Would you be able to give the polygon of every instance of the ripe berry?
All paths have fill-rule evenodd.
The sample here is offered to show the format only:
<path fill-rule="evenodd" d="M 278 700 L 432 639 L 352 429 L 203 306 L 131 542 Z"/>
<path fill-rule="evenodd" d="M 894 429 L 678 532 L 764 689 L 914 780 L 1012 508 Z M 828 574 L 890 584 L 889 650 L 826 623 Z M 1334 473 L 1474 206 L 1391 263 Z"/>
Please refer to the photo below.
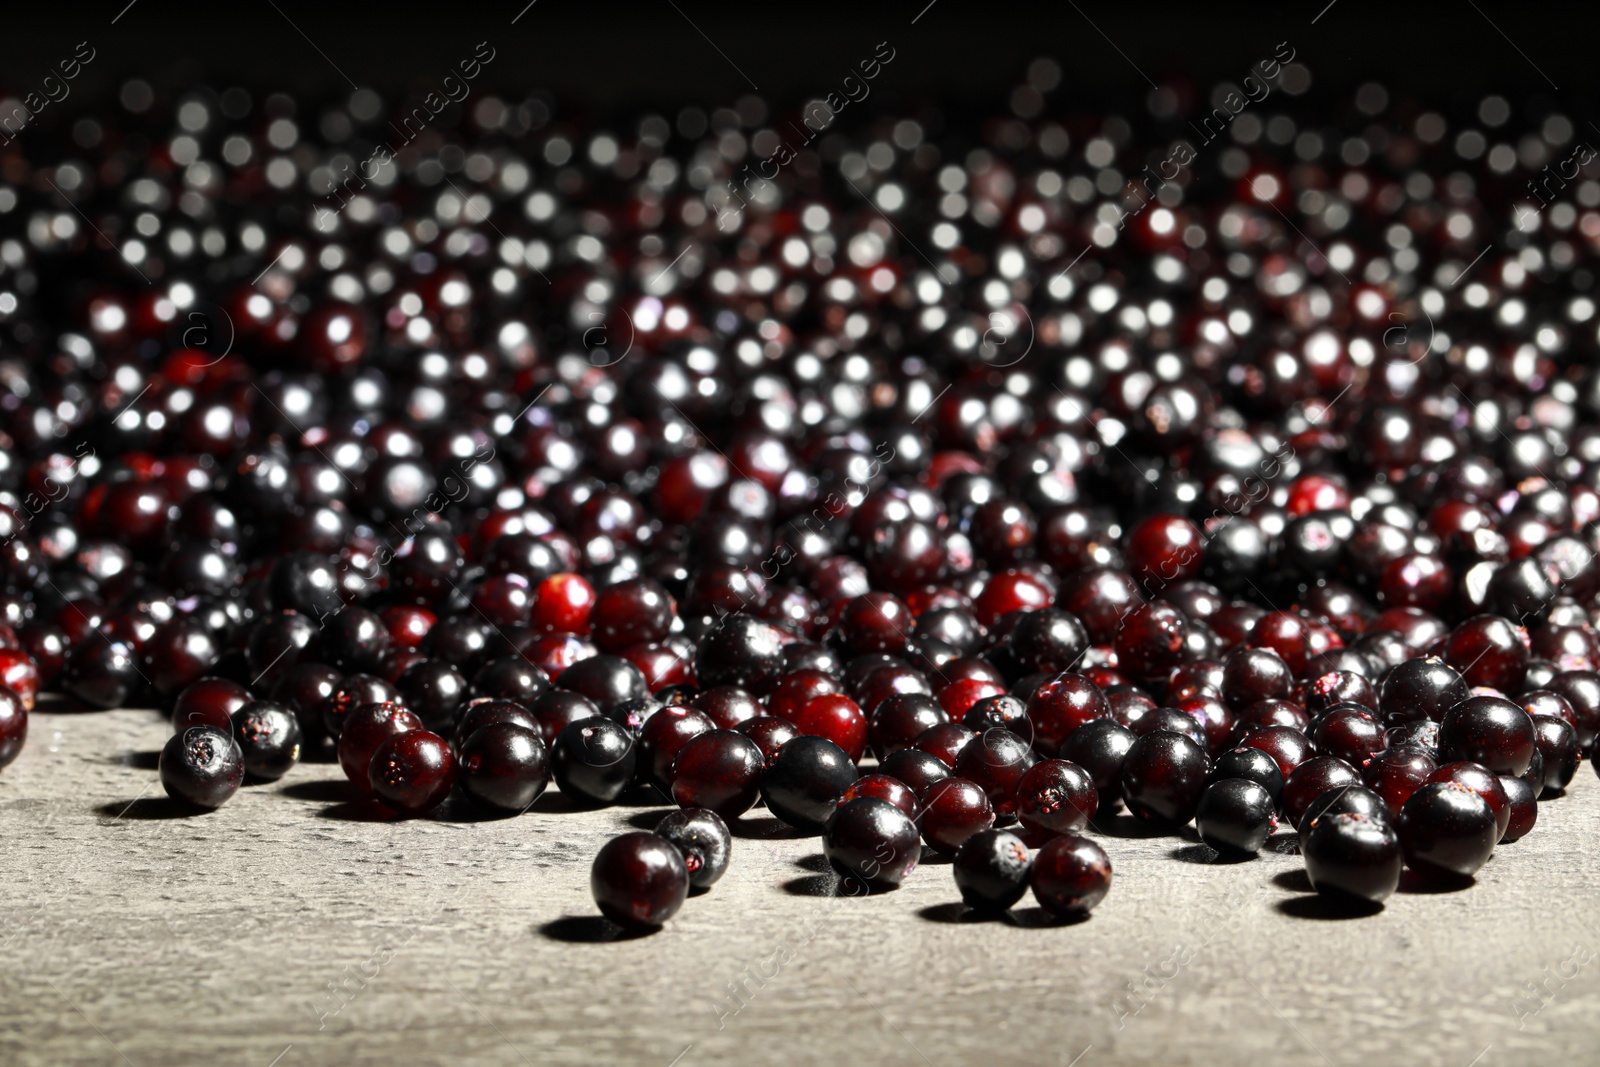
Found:
<path fill-rule="evenodd" d="M 238 683 L 219 678 L 202 678 L 192 683 L 179 694 L 174 703 L 171 719 L 174 731 L 181 732 L 191 726 L 203 725 L 231 731 L 233 713 L 251 701 L 250 691 Z"/>
<path fill-rule="evenodd" d="M 1099 845 L 1087 838 L 1065 834 L 1047 841 L 1035 856 L 1030 878 L 1030 885 L 1039 904 L 1052 914 L 1061 917 L 1073 918 L 1085 915 L 1103 900 L 1111 887 L 1112 871 L 1110 861 Z"/>
<path fill-rule="evenodd" d="M 591 868 L 591 892 L 604 917 L 627 927 L 653 927 L 664 923 L 678 911 L 687 896 L 691 882 L 683 855 L 673 843 L 653 833 L 633 832 L 611 839 L 598 853 Z"/>
<path fill-rule="evenodd" d="M 1190 821 L 1197 810 L 1210 768 L 1204 749 L 1188 737 L 1166 731 L 1158 731 L 1139 738 L 1128 751 L 1122 767 L 1122 794 L 1130 813 L 1142 820 L 1160 824 L 1181 825 Z"/>
<path fill-rule="evenodd" d="M 1403 861 L 1400 837 L 1389 825 L 1367 815 L 1347 813 L 1323 816 L 1312 823 L 1302 841 L 1307 876 L 1318 892 L 1331 897 L 1365 903 L 1380 903 L 1393 893 L 1399 884 Z"/>
<path fill-rule="evenodd" d="M 772 814 L 794 827 L 809 831 L 821 829 L 836 809 L 844 792 L 859 777 L 855 764 L 839 746 L 825 738 L 814 736 L 799 736 L 782 746 L 776 758 L 762 773 L 761 791 Z"/>
<path fill-rule="evenodd" d="M 858 762 L 865 753 L 867 734 L 867 721 L 860 708 L 853 700 L 842 694 L 826 694 L 812 698 L 789 719 L 801 734 L 824 737 L 832 741 L 847 753 L 852 762 Z"/>
<path fill-rule="evenodd" d="M 1396 826 L 1408 865 L 1422 875 L 1434 878 L 1468 878 L 1477 872 L 1488 859 L 1500 834 L 1493 811 L 1485 800 L 1466 786 L 1453 782 L 1435 782 L 1419 788 L 1403 806 Z"/>
<path fill-rule="evenodd" d="M 163 787 L 174 800 L 200 808 L 213 809 L 221 806 L 237 792 L 245 774 L 243 757 L 238 746 L 226 732 L 207 726 L 195 726 L 173 735 L 163 748 L 159 762 L 159 773 Z"/>
<path fill-rule="evenodd" d="M 1194 817 L 1202 842 L 1224 855 L 1247 855 L 1257 853 L 1277 824 L 1274 800 L 1270 793 L 1261 785 L 1243 778 L 1229 778 L 1209 784 L 1202 794 Z"/>
<path fill-rule="evenodd" d="M 465 794 L 484 807 L 499 812 L 520 813 L 527 810 L 547 788 L 551 775 L 547 748 L 537 728 L 514 721 L 502 720 L 481 723 L 459 744 L 458 765 L 460 783 Z"/>
<path fill-rule="evenodd" d="M 1263 787 L 1271 798 L 1276 808 L 1284 786 L 1284 777 L 1275 760 L 1265 752 L 1257 748 L 1239 747 L 1224 753 L 1215 760 L 1209 778 L 1211 784 L 1230 779 L 1245 779 Z"/>
<path fill-rule="evenodd" d="M 27 735 L 28 713 L 20 697 L 8 688 L 0 687 L 0 770 L 12 763 L 22 751 Z"/>
<path fill-rule="evenodd" d="M 987 829 L 973 834 L 956 850 L 952 868 L 955 882 L 964 902 L 973 909 L 983 911 L 1004 911 L 1020 900 L 1028 888 L 1033 863 L 1027 848 L 1020 838 L 1006 831 Z"/>
<path fill-rule="evenodd" d="M 1494 773 L 1515 776 L 1525 772 L 1537 747 L 1535 726 L 1530 716 L 1514 703 L 1498 697 L 1482 695 L 1467 698 L 1450 709 L 1440 721 L 1438 743 L 1441 760 L 1448 762 L 1465 760 L 1482 764 Z"/>
<path fill-rule="evenodd" d="M 615 803 L 633 779 L 638 754 L 633 737 L 626 728 L 605 717 L 593 717 L 570 723 L 559 731 L 551 748 L 550 759 L 552 774 L 562 794 L 576 805 L 601 806 Z"/>
<path fill-rule="evenodd" d="M 734 819 L 755 805 L 760 793 L 760 782 L 765 762 L 760 748 L 746 736 L 731 730 L 712 730 L 692 738 L 678 750 L 670 768 L 671 790 L 674 801 L 684 808 L 705 808 L 726 819 Z"/>
<path fill-rule="evenodd" d="M 1016 788 L 1016 814 L 1025 826 L 1042 832 L 1060 834 L 1081 832 L 1092 820 L 1098 808 L 1098 794 L 1093 780 L 1086 770 L 1066 760 L 1055 759 L 1038 762 L 1022 776 Z"/>
<path fill-rule="evenodd" d="M 419 815 L 431 810 L 448 796 L 456 780 L 456 759 L 448 743 L 440 736 L 424 729 L 407 731 L 387 738 L 375 751 L 369 765 L 369 784 L 372 791 L 384 804 L 402 814 Z"/>
<path fill-rule="evenodd" d="M 728 867 L 732 848 L 732 837 L 725 822 L 714 812 L 701 808 L 682 808 L 667 815 L 657 824 L 654 833 L 675 846 L 682 855 L 691 886 L 706 889 L 720 879 Z"/>
<path fill-rule="evenodd" d="M 922 834 L 929 845 L 946 853 L 953 853 L 971 836 L 994 825 L 995 814 L 987 793 L 975 783 L 961 778 L 949 777 L 934 782 L 919 794 L 922 807 L 920 818 Z"/>
<path fill-rule="evenodd" d="M 273 781 L 282 777 L 299 761 L 303 734 L 299 719 L 291 710 L 283 705 L 266 701 L 253 701 L 238 708 L 231 714 L 230 731 L 241 752 L 247 776 L 257 781 Z"/>
<path fill-rule="evenodd" d="M 823 836 L 824 854 L 831 866 L 842 875 L 857 879 L 872 889 L 895 888 L 914 869 L 920 859 L 921 843 L 917 829 L 910 817 L 890 803 L 875 797 L 860 797 L 840 804 L 827 821 Z"/>
<path fill-rule="evenodd" d="M 841 804 L 861 796 L 871 796 L 889 802 L 915 820 L 920 815 L 920 805 L 915 793 L 903 783 L 887 775 L 875 773 L 861 776 L 845 790 L 840 799 Z"/>
<path fill-rule="evenodd" d="M 363 795 L 371 791 L 368 771 L 374 754 L 381 744 L 390 737 L 403 732 L 423 729 L 422 720 L 396 702 L 360 704 L 346 719 L 338 744 L 338 756 L 341 767 L 349 779 Z"/>
<path fill-rule="evenodd" d="M 1311 803 L 1327 791 L 1362 785 L 1359 771 L 1344 760 L 1330 756 L 1319 756 L 1306 760 L 1287 776 L 1280 803 L 1286 820 L 1291 827 L 1297 827 Z"/>

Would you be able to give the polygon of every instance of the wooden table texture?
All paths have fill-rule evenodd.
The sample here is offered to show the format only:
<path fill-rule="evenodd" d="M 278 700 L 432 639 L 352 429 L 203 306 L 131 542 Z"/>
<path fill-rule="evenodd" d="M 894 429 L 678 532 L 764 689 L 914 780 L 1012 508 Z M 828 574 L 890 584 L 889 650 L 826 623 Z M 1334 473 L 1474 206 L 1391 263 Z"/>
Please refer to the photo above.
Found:
<path fill-rule="evenodd" d="M 1098 1067 L 1115 1063 L 1487 1067 L 1600 1063 L 1600 782 L 1585 763 L 1567 797 L 1543 804 L 1533 834 L 1499 850 L 1469 890 L 1432 893 L 1408 885 L 1376 916 L 1332 917 L 1310 891 L 1287 833 L 1251 862 L 1222 863 L 1192 835 L 1148 837 L 1126 814 L 1096 822 L 1116 873 L 1110 895 L 1086 922 L 1051 925 L 1027 897 L 1007 921 L 972 921 L 960 906 L 947 864 L 924 862 L 895 893 L 840 896 L 815 839 L 795 836 L 758 808 L 742 822 L 729 872 L 655 935 L 629 938 L 598 918 L 587 888 L 590 860 L 609 836 L 654 824 L 665 804 L 573 813 L 553 790 L 523 817 L 483 822 L 454 806 L 423 820 L 384 820 L 352 801 L 336 764 L 304 763 L 278 784 L 247 787 L 216 813 L 176 818 L 153 769 L 168 728 L 157 713 L 130 709 L 104 713 L 35 713 L 23 755 L 0 775 L 0 1064 L 9 1065 L 529 1065 L 1020 1065 Z"/>

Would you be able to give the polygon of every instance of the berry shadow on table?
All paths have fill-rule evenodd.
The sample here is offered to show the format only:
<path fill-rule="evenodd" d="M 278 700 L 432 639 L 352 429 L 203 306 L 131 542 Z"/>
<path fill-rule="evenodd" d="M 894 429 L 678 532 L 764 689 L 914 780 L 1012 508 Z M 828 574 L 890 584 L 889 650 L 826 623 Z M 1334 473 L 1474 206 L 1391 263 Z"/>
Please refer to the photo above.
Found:
<path fill-rule="evenodd" d="M 340 803 L 350 800 L 353 795 L 353 789 L 348 780 L 343 778 L 295 782 L 284 786 L 277 791 L 282 795 L 292 799 L 320 803 Z"/>
<path fill-rule="evenodd" d="M 1402 873 L 1397 892 L 1404 894 L 1423 895 L 1434 895 L 1460 892 L 1470 888 L 1476 884 L 1476 879 L 1472 876 L 1453 876 L 1437 875 L 1425 876 L 1407 867 Z"/>
<path fill-rule="evenodd" d="M 1059 917 L 1041 907 L 1034 906 L 1001 910 L 973 909 L 958 900 L 919 908 L 915 914 L 925 921 L 941 924 L 967 925 L 998 924 L 1023 929 L 1031 929 L 1076 926 L 1091 919 L 1091 913 Z"/>
<path fill-rule="evenodd" d="M 578 944 L 597 944 L 633 940 L 649 936 L 659 931 L 661 927 L 624 927 L 597 915 L 583 916 L 565 916 L 540 925 L 534 928 L 539 935 L 560 942 Z"/>
<path fill-rule="evenodd" d="M 655 809 L 636 812 L 626 817 L 627 824 L 636 829 L 653 832 L 663 819 L 677 809 L 673 808 L 657 808 Z"/>
<path fill-rule="evenodd" d="M 1253 861 L 1258 858 L 1258 853 L 1223 853 L 1204 844 L 1191 844 L 1172 849 L 1168 854 L 1174 859 L 1191 864 L 1228 866 Z"/>
<path fill-rule="evenodd" d="M 1274 906 L 1282 913 L 1296 918 L 1325 921 L 1338 921 L 1370 917 L 1382 911 L 1384 906 L 1379 902 L 1337 897 L 1316 893 L 1312 893 L 1279 900 Z"/>
<path fill-rule="evenodd" d="M 186 804 L 166 796 L 146 796 L 132 799 L 115 801 L 97 806 L 94 811 L 107 817 L 113 822 L 125 819 L 139 821 L 185 818 L 208 813 L 206 809 Z"/>
<path fill-rule="evenodd" d="M 1298 893 L 1314 893 L 1315 889 L 1303 867 L 1298 867 L 1293 869 L 1282 871 L 1272 877 L 1271 882 L 1278 887 Z"/>

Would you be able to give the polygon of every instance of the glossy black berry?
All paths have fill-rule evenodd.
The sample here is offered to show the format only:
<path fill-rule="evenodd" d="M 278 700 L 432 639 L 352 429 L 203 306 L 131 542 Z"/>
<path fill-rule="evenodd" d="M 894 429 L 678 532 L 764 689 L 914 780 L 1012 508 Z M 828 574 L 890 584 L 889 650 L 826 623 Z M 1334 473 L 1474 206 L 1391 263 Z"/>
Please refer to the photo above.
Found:
<path fill-rule="evenodd" d="M 634 775 L 637 754 L 633 736 L 626 728 L 605 717 L 593 717 L 570 723 L 559 732 L 550 751 L 550 763 L 553 776 L 563 795 L 576 805 L 598 806 L 614 803 L 627 788 Z"/>
<path fill-rule="evenodd" d="M 1141 820 L 1164 825 L 1183 825 L 1193 818 L 1205 788 L 1210 765 L 1204 749 L 1188 737 L 1167 731 L 1157 731 L 1138 738 L 1128 751 L 1122 767 L 1121 784 L 1124 801 L 1132 814 Z"/>
<path fill-rule="evenodd" d="M 241 752 L 246 773 L 250 779 L 258 781 L 274 781 L 286 774 L 300 758 L 303 734 L 299 718 L 290 708 L 278 703 L 266 701 L 252 701 L 234 711 L 231 716 L 231 733 Z"/>
<path fill-rule="evenodd" d="M 952 866 L 954 880 L 964 902 L 971 908 L 981 911 L 1004 911 L 1016 903 L 1027 892 L 1032 866 L 1032 859 L 1024 842 L 1014 834 L 1001 830 L 988 829 L 973 834 L 956 850 Z"/>
<path fill-rule="evenodd" d="M 273 611 L 293 611 L 318 619 L 335 615 L 342 607 L 338 568 L 327 556 L 312 552 L 293 552 L 278 558 L 272 568 L 269 581 L 269 594 Z"/>
<path fill-rule="evenodd" d="M 625 701 L 650 697 L 648 681 L 637 666 L 619 656 L 601 654 L 581 660 L 559 674 L 555 682 L 559 688 L 578 693 L 594 702 L 604 715 Z"/>
<path fill-rule="evenodd" d="M 215 809 L 231 798 L 238 790 L 244 778 L 245 766 L 239 747 L 226 732 L 208 726 L 195 726 L 173 735 L 163 748 L 159 763 L 159 773 L 163 787 L 172 799 L 198 808 Z"/>
<path fill-rule="evenodd" d="M 824 738 L 804 735 L 785 743 L 761 777 L 761 792 L 769 810 L 782 821 L 803 830 L 814 831 L 823 828 L 835 810 L 843 793 L 859 776 L 856 766 L 839 746 Z"/>
<path fill-rule="evenodd" d="M 918 797 L 923 797 L 932 785 L 951 776 L 950 768 L 939 758 L 915 748 L 898 750 L 886 758 L 879 765 L 880 772 L 906 784 Z"/>
<path fill-rule="evenodd" d="M 71 695 L 94 708 L 109 709 L 125 706 L 140 689 L 144 681 L 137 654 L 125 643 L 101 639 L 95 636 L 77 645 L 69 656 L 63 675 L 64 686 Z"/>
<path fill-rule="evenodd" d="M 823 835 L 824 855 L 834 870 L 873 889 L 886 889 L 898 886 L 920 861 L 921 839 L 915 823 L 898 807 L 875 797 L 859 797 L 839 805 L 827 821 Z"/>
<path fill-rule="evenodd" d="M 1209 779 L 1211 783 L 1232 779 L 1248 780 L 1263 787 L 1277 806 L 1285 782 L 1276 760 L 1258 748 L 1240 747 L 1224 753 L 1217 758 L 1213 764 Z"/>
<path fill-rule="evenodd" d="M 1323 816 L 1312 823 L 1303 837 L 1301 846 L 1308 878 L 1319 893 L 1340 900 L 1365 904 L 1380 903 L 1393 893 L 1400 882 L 1403 860 L 1400 837 L 1388 823 L 1362 814 L 1346 813 Z"/>
<path fill-rule="evenodd" d="M 1519 775 L 1525 772 L 1537 746 L 1536 732 L 1532 718 L 1514 703 L 1499 697 L 1481 695 L 1470 697 L 1456 704 L 1441 718 L 1438 742 L 1440 759 L 1444 762 L 1469 761 L 1481 764 L 1496 774 Z"/>
<path fill-rule="evenodd" d="M 376 671 L 380 669 L 385 655 L 392 645 L 390 634 L 382 619 L 374 612 L 352 604 L 335 614 L 322 619 L 320 640 L 323 656 L 329 663 L 348 673 Z"/>
<path fill-rule="evenodd" d="M 469 685 L 465 677 L 447 662 L 430 658 L 414 664 L 401 674 L 394 685 L 408 709 L 420 717 L 428 729 L 453 734 L 460 713 L 470 697 Z"/>
<path fill-rule="evenodd" d="M 1091 642 L 1082 621 L 1067 611 L 1052 608 L 1025 613 L 1010 632 L 1009 643 L 1018 666 L 1025 671 L 1052 674 L 1074 669 Z"/>
<path fill-rule="evenodd" d="M 1435 878 L 1470 878 L 1487 862 L 1500 833 L 1493 811 L 1485 800 L 1466 786 L 1452 782 L 1434 782 L 1419 788 L 1403 806 L 1396 825 L 1404 851 L 1407 865 L 1422 875 Z"/>
<path fill-rule="evenodd" d="M 1509 814 L 1507 826 L 1500 838 L 1500 844 L 1512 843 L 1527 835 L 1535 826 L 1538 816 L 1538 795 L 1529 783 L 1520 779 L 1508 778 L 1503 780 L 1503 786 L 1507 795 Z"/>
<path fill-rule="evenodd" d="M 542 670 L 521 656 L 513 656 L 491 660 L 483 665 L 472 678 L 472 696 L 512 701 L 526 705 L 530 704 L 550 688 L 550 680 Z"/>
<path fill-rule="evenodd" d="M 1316 819 L 1323 815 L 1360 814 L 1381 822 L 1391 821 L 1390 810 L 1384 798 L 1374 790 L 1362 785 L 1350 784 L 1326 790 L 1311 801 L 1296 827 L 1302 839 Z"/>
<path fill-rule="evenodd" d="M 1420 720 L 1441 721 L 1448 711 L 1469 696 L 1468 685 L 1462 675 L 1438 656 L 1408 660 L 1395 667 L 1384 677 L 1379 694 L 1379 709 L 1387 726 Z"/>
<path fill-rule="evenodd" d="M 1194 816 L 1196 827 L 1204 844 L 1225 855 L 1249 855 L 1259 851 L 1277 824 L 1275 803 L 1268 790 L 1256 782 L 1241 778 L 1228 778 L 1213 782 L 1204 789 Z"/>
<path fill-rule="evenodd" d="M 1542 763 L 1541 795 L 1555 795 L 1565 790 L 1576 773 L 1581 757 L 1576 730 L 1563 720 L 1544 716 L 1534 716 L 1533 721 L 1535 726 L 1537 750 Z"/>
<path fill-rule="evenodd" d="M 1122 770 L 1127 754 L 1139 737 L 1132 730 L 1110 719 L 1099 719 L 1087 723 L 1077 729 L 1067 738 L 1060 751 L 1060 757 L 1081 767 L 1090 774 L 1096 788 L 1103 796 L 1108 793 L 1120 795 Z"/>
<path fill-rule="evenodd" d="M 682 853 L 691 885 L 697 888 L 709 887 L 722 877 L 728 867 L 732 848 L 732 836 L 725 822 L 715 812 L 702 808 L 682 808 L 669 814 L 653 830 L 657 835 L 670 842 Z"/>
<path fill-rule="evenodd" d="M 700 641 L 695 658 L 695 673 L 702 686 L 734 685 L 759 693 L 765 692 L 781 675 L 783 668 L 783 648 L 776 630 L 765 623 L 745 615 L 730 615 Z"/>
<path fill-rule="evenodd" d="M 490 810 L 505 813 L 519 813 L 527 810 L 547 788 L 551 775 L 548 752 L 536 725 L 523 725 L 508 718 L 479 724 L 459 746 L 457 763 L 460 786 L 466 795 Z"/>

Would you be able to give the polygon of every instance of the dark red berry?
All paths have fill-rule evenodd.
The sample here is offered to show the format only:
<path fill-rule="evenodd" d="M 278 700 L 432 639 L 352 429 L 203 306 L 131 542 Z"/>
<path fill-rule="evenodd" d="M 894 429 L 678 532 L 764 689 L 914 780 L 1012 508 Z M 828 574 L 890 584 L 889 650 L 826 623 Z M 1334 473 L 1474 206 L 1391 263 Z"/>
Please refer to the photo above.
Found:
<path fill-rule="evenodd" d="M 591 892 L 604 917 L 625 926 L 653 927 L 664 923 L 678 911 L 688 894 L 690 877 L 681 852 L 672 842 L 652 833 L 632 832 L 612 839 L 598 852 L 591 869 Z"/>
<path fill-rule="evenodd" d="M 920 812 L 920 805 L 916 795 L 907 785 L 885 774 L 875 773 L 862 776 L 849 786 L 841 796 L 840 802 L 845 803 L 859 796 L 870 796 L 889 802 L 915 820 Z"/>
<path fill-rule="evenodd" d="M 987 793 L 976 783 L 961 778 L 947 777 L 934 782 L 919 794 L 922 805 L 920 819 L 921 831 L 928 844 L 946 853 L 953 853 L 970 837 L 994 825 L 996 816 Z"/>
<path fill-rule="evenodd" d="M 454 754 L 445 739 L 427 730 L 411 730 L 390 736 L 379 745 L 370 761 L 368 774 L 370 790 L 387 806 L 403 814 L 412 815 L 423 814 L 438 806 L 448 795 L 455 784 L 457 767 Z"/>
<path fill-rule="evenodd" d="M 1111 888 L 1112 868 L 1109 859 L 1099 845 L 1085 837 L 1065 835 L 1047 841 L 1035 856 L 1030 877 L 1030 885 L 1039 904 L 1055 916 L 1073 918 L 1085 915 L 1102 901 Z"/>
<path fill-rule="evenodd" d="M 248 689 L 238 683 L 219 678 L 202 678 L 190 684 L 176 697 L 171 718 L 174 731 L 181 732 L 191 726 L 203 725 L 227 731 L 232 729 L 231 715 L 251 701 L 251 695 Z"/>
<path fill-rule="evenodd" d="M 387 738 L 406 732 L 423 729 L 422 721 L 414 714 L 396 702 L 362 704 L 346 717 L 338 745 L 338 756 L 341 767 L 348 778 L 364 794 L 370 791 L 369 769 L 374 754 Z"/>
<path fill-rule="evenodd" d="M 752 807 L 758 799 L 765 760 L 759 747 L 746 736 L 731 730 L 713 730 L 691 738 L 679 749 L 670 769 L 671 791 L 674 801 L 684 808 L 706 808 L 726 819 L 736 818 Z"/>
<path fill-rule="evenodd" d="M 1038 762 L 1024 774 L 1016 787 L 1016 813 L 1024 825 L 1043 832 L 1059 834 L 1080 832 L 1091 822 L 1098 808 L 1098 795 L 1094 780 L 1087 771 L 1075 764 L 1061 758 Z"/>
<path fill-rule="evenodd" d="M 1361 774 L 1348 762 L 1333 756 L 1317 756 L 1306 760 L 1287 775 L 1281 801 L 1281 805 L 1286 820 L 1291 827 L 1297 827 L 1311 804 L 1326 792 L 1361 785 Z"/>

